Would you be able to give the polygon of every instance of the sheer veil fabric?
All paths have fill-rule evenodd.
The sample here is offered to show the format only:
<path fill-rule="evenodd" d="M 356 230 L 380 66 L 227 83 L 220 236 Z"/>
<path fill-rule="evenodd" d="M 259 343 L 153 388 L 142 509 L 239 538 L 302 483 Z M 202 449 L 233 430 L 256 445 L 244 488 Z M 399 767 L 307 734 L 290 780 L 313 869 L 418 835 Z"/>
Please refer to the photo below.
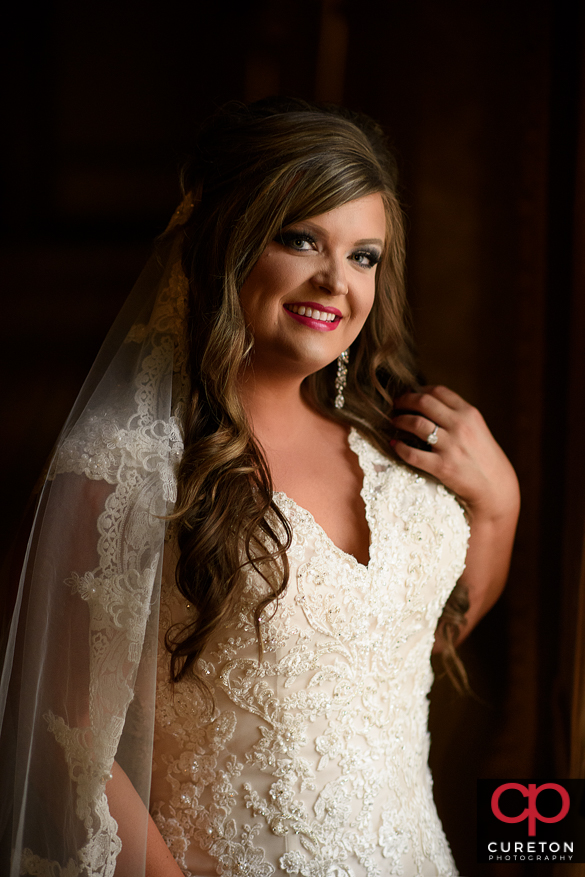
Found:
<path fill-rule="evenodd" d="M 0 683 L 1 754 L 0 797 L 0 870 L 3 875 L 39 875 L 43 877 L 138 877 L 143 874 L 152 760 L 160 577 L 167 516 L 175 499 L 175 468 L 182 452 L 181 410 L 189 394 L 186 361 L 187 282 L 180 263 L 182 225 L 194 206 L 188 196 L 176 213 L 161 244 L 143 272 L 101 350 L 59 439 L 40 495 L 17 593 L 12 621 L 2 640 L 3 668 Z M 143 802 L 123 826 L 110 809 L 106 788 L 115 762 L 125 771 Z M 126 843 L 135 851 L 130 871 L 117 866 L 118 853 Z"/>

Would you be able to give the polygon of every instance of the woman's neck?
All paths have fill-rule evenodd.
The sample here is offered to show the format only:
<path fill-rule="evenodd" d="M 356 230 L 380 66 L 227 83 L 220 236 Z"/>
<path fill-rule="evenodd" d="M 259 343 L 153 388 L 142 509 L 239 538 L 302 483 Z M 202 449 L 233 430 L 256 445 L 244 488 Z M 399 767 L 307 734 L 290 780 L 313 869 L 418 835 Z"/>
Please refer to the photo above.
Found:
<path fill-rule="evenodd" d="M 250 370 L 243 377 L 240 384 L 241 398 L 255 436 L 265 448 L 284 448 L 289 445 L 294 445 L 316 419 L 321 419 L 320 415 L 311 407 L 301 392 L 301 379 L 296 377 L 273 375 L 266 379 L 261 378 Z"/>

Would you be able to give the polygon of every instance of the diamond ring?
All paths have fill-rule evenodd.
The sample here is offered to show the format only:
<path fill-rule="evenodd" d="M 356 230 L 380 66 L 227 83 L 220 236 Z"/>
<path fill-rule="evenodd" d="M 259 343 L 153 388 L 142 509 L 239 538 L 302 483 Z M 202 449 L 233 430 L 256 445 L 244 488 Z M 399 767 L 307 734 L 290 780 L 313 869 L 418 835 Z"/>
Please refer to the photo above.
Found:
<path fill-rule="evenodd" d="M 433 430 L 426 439 L 427 444 L 434 445 L 438 442 L 438 435 L 437 435 L 439 427 L 436 424 Z"/>

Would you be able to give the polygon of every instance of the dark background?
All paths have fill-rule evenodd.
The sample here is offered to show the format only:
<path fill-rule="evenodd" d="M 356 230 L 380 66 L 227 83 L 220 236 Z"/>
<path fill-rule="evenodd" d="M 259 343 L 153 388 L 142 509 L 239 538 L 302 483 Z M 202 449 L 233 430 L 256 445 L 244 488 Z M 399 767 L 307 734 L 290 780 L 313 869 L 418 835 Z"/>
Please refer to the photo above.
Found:
<path fill-rule="evenodd" d="M 585 663 L 585 598 L 579 584 L 585 504 L 585 356 L 585 144 L 581 108 L 583 26 L 580 5 L 562 0 L 413 0 L 182 2 L 45 0 L 41 5 L 14 4 L 2 29 L 1 248 L 0 372 L 4 389 L 2 496 L 3 536 L 12 530 L 103 337 L 179 198 L 177 171 L 201 118 L 229 98 L 251 100 L 274 93 L 337 101 L 372 114 L 384 124 L 397 151 L 408 218 L 409 284 L 422 367 L 429 381 L 446 383 L 479 407 L 517 469 L 523 492 L 523 509 L 509 585 L 502 599 L 462 648 L 476 697 L 460 698 L 443 679 L 434 687 L 431 718 L 436 799 L 462 875 L 548 875 L 547 866 L 480 866 L 475 863 L 475 778 L 585 776 L 585 678 L 574 675 L 575 654 Z"/>

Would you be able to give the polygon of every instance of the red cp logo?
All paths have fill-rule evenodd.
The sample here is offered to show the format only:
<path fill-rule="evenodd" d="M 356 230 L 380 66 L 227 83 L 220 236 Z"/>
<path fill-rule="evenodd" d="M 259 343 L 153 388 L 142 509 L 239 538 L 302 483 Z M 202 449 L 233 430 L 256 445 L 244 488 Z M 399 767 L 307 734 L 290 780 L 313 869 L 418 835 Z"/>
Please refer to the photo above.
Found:
<path fill-rule="evenodd" d="M 528 817 L 528 836 L 534 836 L 536 832 L 536 819 L 548 823 L 558 822 L 566 816 L 570 807 L 570 798 L 566 789 L 557 783 L 546 783 L 537 787 L 533 782 L 527 786 L 513 782 L 509 782 L 498 787 L 494 792 L 491 799 L 491 807 L 494 814 L 499 820 L 508 823 L 519 823 Z M 511 817 L 502 813 L 499 804 L 500 794 L 509 789 L 518 789 L 528 800 L 528 805 L 520 815 Z M 539 793 L 546 789 L 554 789 L 559 793 L 562 802 L 560 811 L 556 816 L 550 817 L 541 816 L 537 808 L 536 801 Z"/>

